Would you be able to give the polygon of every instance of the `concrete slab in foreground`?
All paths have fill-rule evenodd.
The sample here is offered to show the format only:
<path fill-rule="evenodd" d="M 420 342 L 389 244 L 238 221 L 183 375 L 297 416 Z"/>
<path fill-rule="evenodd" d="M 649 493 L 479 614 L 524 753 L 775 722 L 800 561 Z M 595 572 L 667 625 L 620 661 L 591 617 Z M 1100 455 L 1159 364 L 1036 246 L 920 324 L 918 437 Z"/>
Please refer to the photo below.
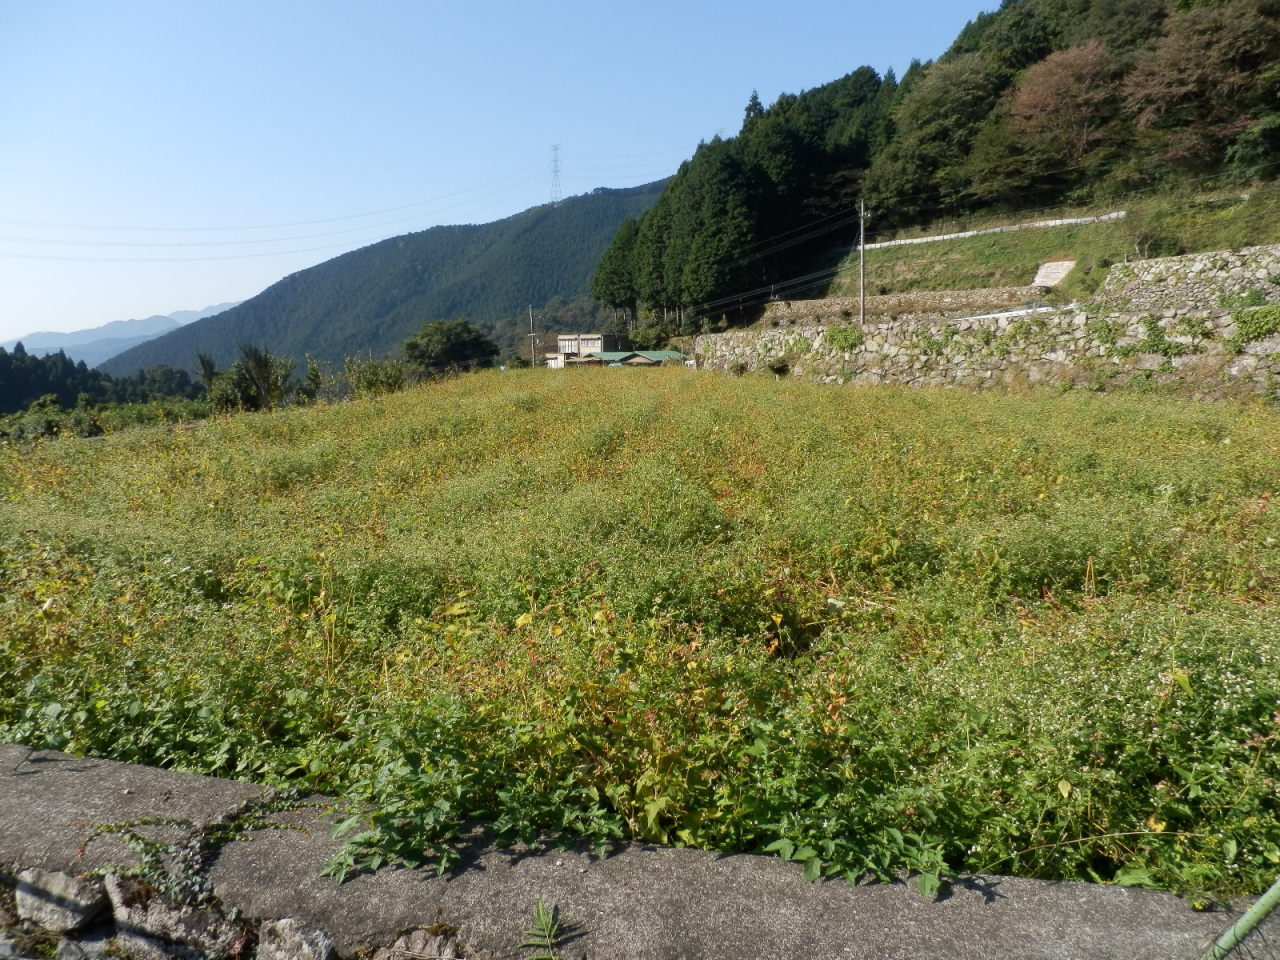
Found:
<path fill-rule="evenodd" d="M 519 853 L 495 848 L 480 834 L 462 869 L 443 879 L 423 871 L 387 870 L 337 886 L 318 874 L 337 848 L 323 809 L 305 808 L 276 816 L 293 829 L 261 831 L 224 847 L 208 871 L 219 901 L 256 920 L 294 917 L 326 930 L 342 957 L 391 942 L 406 929 L 440 923 L 455 925 L 469 957 L 523 957 L 519 946 L 537 898 L 558 906 L 569 932 L 560 954 L 602 960 L 716 960 L 910 958 L 1077 960 L 1194 960 L 1233 918 L 1227 913 L 1196 913 L 1172 895 L 1132 889 L 996 877 L 970 877 L 933 902 L 921 898 L 911 886 L 805 882 L 798 867 L 775 859 L 631 845 L 602 861 L 578 852 Z M 0 744 L 0 874 L 33 867 L 75 873 L 130 861 L 127 850 L 105 837 L 77 855 L 92 825 L 157 817 L 204 822 L 264 792 L 260 787 Z M 1280 925 L 1273 920 L 1248 943 L 1253 958 L 1280 958 Z"/>

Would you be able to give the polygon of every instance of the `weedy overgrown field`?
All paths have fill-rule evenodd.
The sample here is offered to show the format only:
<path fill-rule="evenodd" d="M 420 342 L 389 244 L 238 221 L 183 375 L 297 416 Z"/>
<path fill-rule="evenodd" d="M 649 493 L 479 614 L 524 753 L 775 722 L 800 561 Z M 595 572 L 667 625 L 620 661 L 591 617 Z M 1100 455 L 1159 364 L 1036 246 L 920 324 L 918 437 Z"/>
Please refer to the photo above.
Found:
<path fill-rule="evenodd" d="M 1280 868 L 1280 511 L 1280 410 L 1146 395 L 840 390 L 761 378 L 727 379 L 670 370 L 480 373 L 376 399 L 0 449 L 0 739 L 348 797 L 368 811 L 331 869 L 338 876 L 396 861 L 450 866 L 469 820 L 488 820 L 503 838 L 591 843 L 638 839 L 727 851 L 772 852 L 802 863 L 808 877 L 917 874 L 925 893 L 949 872 L 967 870 L 1169 887 L 1204 901 L 1264 890 Z"/>

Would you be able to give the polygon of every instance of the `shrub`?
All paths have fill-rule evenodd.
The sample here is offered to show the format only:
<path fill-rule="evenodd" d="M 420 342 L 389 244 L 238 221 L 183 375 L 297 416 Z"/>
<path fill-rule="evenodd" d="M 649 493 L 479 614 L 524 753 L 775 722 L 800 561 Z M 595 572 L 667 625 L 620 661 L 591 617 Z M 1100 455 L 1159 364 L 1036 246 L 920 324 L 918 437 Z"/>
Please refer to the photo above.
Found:
<path fill-rule="evenodd" d="M 492 366 L 499 353 L 499 348 L 489 337 L 472 326 L 465 317 L 451 321 L 425 322 L 419 332 L 405 342 L 404 353 L 409 363 L 428 376 L 439 376 Z"/>
<path fill-rule="evenodd" d="M 1236 328 L 1236 334 L 1227 344 L 1228 351 L 1239 354 L 1250 343 L 1262 340 L 1280 333 L 1280 307 L 1269 307 L 1251 311 L 1234 313 L 1231 318 Z"/>
<path fill-rule="evenodd" d="M 1192 343 L 1185 343 L 1169 340 L 1158 318 L 1148 317 L 1143 322 L 1145 333 L 1143 339 L 1137 343 L 1111 347 L 1111 353 L 1116 356 L 1129 357 L 1144 354 L 1156 354 L 1168 359 L 1199 353 L 1201 347 Z"/>
<path fill-rule="evenodd" d="M 284 401 L 289 394 L 295 362 L 290 358 L 276 357 L 257 347 L 246 344 L 240 348 L 241 355 L 229 369 L 214 374 L 208 396 L 213 409 L 221 411 L 242 410 L 269 410 Z"/>
<path fill-rule="evenodd" d="M 826 332 L 827 343 L 836 351 L 842 353 L 851 353 L 860 349 L 866 340 L 861 328 L 853 324 L 842 325 L 829 327 Z"/>
<path fill-rule="evenodd" d="M 344 362 L 343 377 L 351 394 L 357 397 L 376 396 L 397 392 L 404 389 L 408 383 L 408 370 L 405 362 L 391 358 L 384 359 L 347 357 Z"/>
<path fill-rule="evenodd" d="M 1219 305 L 1227 309 L 1239 309 L 1265 306 L 1267 302 L 1265 294 L 1261 290 L 1254 288 L 1242 294 L 1224 294 L 1219 297 Z"/>

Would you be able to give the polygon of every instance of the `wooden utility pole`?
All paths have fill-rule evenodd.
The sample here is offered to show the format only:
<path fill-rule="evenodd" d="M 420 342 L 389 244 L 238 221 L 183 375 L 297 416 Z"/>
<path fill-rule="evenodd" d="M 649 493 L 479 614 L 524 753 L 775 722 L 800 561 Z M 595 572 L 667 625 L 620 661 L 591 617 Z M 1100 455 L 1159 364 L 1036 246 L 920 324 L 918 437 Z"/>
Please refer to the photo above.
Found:
<path fill-rule="evenodd" d="M 866 221 L 865 202 L 864 200 L 860 202 L 860 237 L 859 241 L 860 261 L 860 328 L 865 326 L 866 295 L 865 290 L 866 281 L 865 260 Z"/>

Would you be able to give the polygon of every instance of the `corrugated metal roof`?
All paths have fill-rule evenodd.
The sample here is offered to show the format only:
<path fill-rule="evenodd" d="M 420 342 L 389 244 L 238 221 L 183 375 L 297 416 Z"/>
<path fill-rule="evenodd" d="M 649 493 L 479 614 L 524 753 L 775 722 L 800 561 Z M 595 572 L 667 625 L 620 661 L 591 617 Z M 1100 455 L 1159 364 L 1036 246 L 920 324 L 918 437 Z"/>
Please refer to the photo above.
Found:
<path fill-rule="evenodd" d="M 643 357 L 654 362 L 662 362 L 666 360 L 683 360 L 684 358 L 682 353 L 678 351 L 636 351 L 635 355 Z"/>
<path fill-rule="evenodd" d="M 606 363 L 613 362 L 622 362 L 636 355 L 634 351 L 624 351 L 620 352 L 614 351 L 592 351 L 589 355 L 598 357 Z"/>

